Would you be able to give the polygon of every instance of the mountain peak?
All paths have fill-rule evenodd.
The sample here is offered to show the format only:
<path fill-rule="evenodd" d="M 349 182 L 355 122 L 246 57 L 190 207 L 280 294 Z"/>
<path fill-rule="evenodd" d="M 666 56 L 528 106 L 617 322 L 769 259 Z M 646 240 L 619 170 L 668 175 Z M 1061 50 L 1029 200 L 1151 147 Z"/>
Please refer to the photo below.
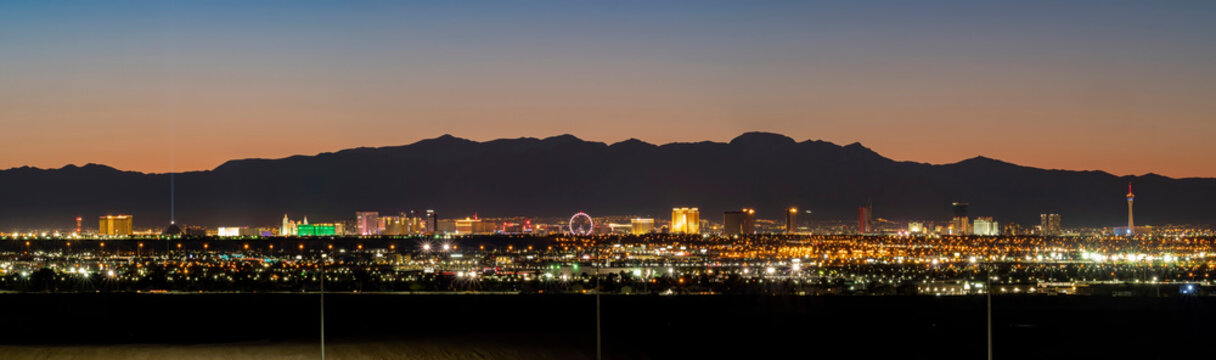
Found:
<path fill-rule="evenodd" d="M 873 150 L 863 145 L 859 142 L 853 142 L 853 143 L 843 146 L 842 149 L 849 153 L 858 154 L 873 157 L 886 159 L 884 157 Z"/>
<path fill-rule="evenodd" d="M 963 168 L 991 170 L 1004 170 L 1023 169 L 1027 167 L 984 156 L 976 156 L 948 165 L 958 166 Z"/>
<path fill-rule="evenodd" d="M 777 145 L 785 145 L 796 144 L 795 140 L 787 136 L 779 134 L 766 132 L 746 132 L 736 137 L 729 142 L 732 145 L 741 145 L 745 146 L 754 145 L 772 146 Z"/>
<path fill-rule="evenodd" d="M 63 167 L 59 170 L 71 170 L 94 171 L 102 171 L 117 172 L 121 172 L 121 171 L 113 167 L 101 164 L 92 163 L 88 163 L 82 166 L 77 166 L 73 164 L 70 164 Z"/>
<path fill-rule="evenodd" d="M 559 143 L 580 142 L 583 140 L 573 135 L 567 134 L 563 134 L 561 135 L 553 136 L 542 139 L 541 141 L 551 143 Z"/>
<path fill-rule="evenodd" d="M 1150 172 L 1139 176 L 1138 178 L 1142 180 L 1167 180 L 1171 179 L 1171 178 L 1152 172 Z"/>
<path fill-rule="evenodd" d="M 962 162 L 999 162 L 999 160 L 998 160 L 981 155 L 977 155 L 977 156 L 961 161 Z"/>
<path fill-rule="evenodd" d="M 463 138 L 457 137 L 450 134 L 445 134 L 438 137 L 430 139 L 425 139 L 417 142 L 416 144 L 427 144 L 431 143 L 442 144 L 473 143 L 477 142 Z"/>
<path fill-rule="evenodd" d="M 652 147 L 656 145 L 634 138 L 629 138 L 629 139 L 615 143 L 611 144 L 611 146 L 643 146 Z"/>
<path fill-rule="evenodd" d="M 960 161 L 959 160 L 958 164 L 985 164 L 1008 165 L 1015 165 L 1010 163 L 996 159 L 987 157 L 985 156 L 979 155 L 974 157 Z"/>

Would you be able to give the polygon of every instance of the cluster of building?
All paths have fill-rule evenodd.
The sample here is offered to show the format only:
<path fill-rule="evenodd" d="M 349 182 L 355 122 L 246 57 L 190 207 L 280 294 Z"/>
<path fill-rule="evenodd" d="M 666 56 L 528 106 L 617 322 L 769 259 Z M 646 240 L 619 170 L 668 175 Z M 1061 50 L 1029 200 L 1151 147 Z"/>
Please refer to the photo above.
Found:
<path fill-rule="evenodd" d="M 435 210 L 400 212 L 393 216 L 374 211 L 357 211 L 353 220 L 311 223 L 306 216 L 296 221 L 285 214 L 279 227 L 223 226 L 213 229 L 196 226 L 179 227 L 175 222 L 162 231 L 154 230 L 136 231 L 133 226 L 133 216 L 126 214 L 100 216 L 96 236 L 109 237 L 169 235 L 235 237 L 270 236 L 299 237 L 322 236 L 410 236 L 443 234 L 462 235 L 515 234 L 535 235 L 566 234 L 631 234 L 638 235 L 656 233 L 736 236 L 758 234 L 846 234 L 924 236 L 979 236 L 1024 235 L 1057 236 L 1079 234 L 1064 231 L 1059 213 L 1044 213 L 1040 215 L 1040 225 L 1027 230 L 1016 224 L 1003 225 L 991 216 L 970 217 L 967 202 L 955 202 L 951 204 L 953 216 L 948 221 L 916 221 L 898 222 L 874 217 L 873 205 L 859 206 L 856 226 L 820 227 L 800 226 L 798 219 L 800 212 L 795 206 L 782 211 L 784 221 L 758 218 L 754 207 L 723 211 L 721 223 L 714 223 L 702 218 L 698 207 L 673 207 L 669 221 L 664 221 L 649 217 L 607 217 L 594 219 L 581 211 L 569 220 L 518 218 L 483 219 L 476 216 L 441 220 Z M 1135 226 L 1133 215 L 1134 196 L 1129 185 L 1127 227 L 1101 228 L 1101 233 L 1125 236 L 1149 233 L 1153 228 Z M 82 226 L 82 218 L 77 217 L 75 230 L 69 236 L 85 236 Z M 580 215 L 586 220 L 574 228 Z M 1181 229 L 1182 233 L 1194 233 L 1193 229 Z M 64 236 L 57 231 L 52 237 Z"/>
<path fill-rule="evenodd" d="M 999 223 L 991 217 L 983 216 L 972 219 L 968 215 L 967 210 L 970 204 L 959 202 L 952 203 L 953 216 L 948 223 L 940 225 L 931 222 L 927 223 L 914 221 L 907 223 L 906 229 L 893 230 L 889 227 L 885 229 L 874 225 L 875 221 L 871 218 L 872 208 L 868 206 L 860 208 L 859 213 L 861 217 L 859 228 L 861 234 L 893 233 L 923 235 L 979 236 L 998 236 L 1004 233 Z M 889 222 L 884 220 L 879 219 L 880 222 Z"/>
<path fill-rule="evenodd" d="M 348 227 L 347 223 L 340 222 L 309 224 L 306 216 L 299 222 L 290 219 L 286 213 L 283 218 L 282 224 L 277 233 L 265 234 L 265 236 L 335 236 L 339 235 L 372 236 L 388 235 L 392 236 L 405 235 L 418 235 L 436 232 L 435 228 L 439 217 L 434 210 L 427 210 L 424 215 L 413 211 L 408 213 L 402 212 L 397 215 L 382 215 L 378 212 L 370 211 L 364 211 L 356 212 L 353 227 Z M 244 234 L 236 234 L 231 233 L 219 235 L 239 236 Z"/>

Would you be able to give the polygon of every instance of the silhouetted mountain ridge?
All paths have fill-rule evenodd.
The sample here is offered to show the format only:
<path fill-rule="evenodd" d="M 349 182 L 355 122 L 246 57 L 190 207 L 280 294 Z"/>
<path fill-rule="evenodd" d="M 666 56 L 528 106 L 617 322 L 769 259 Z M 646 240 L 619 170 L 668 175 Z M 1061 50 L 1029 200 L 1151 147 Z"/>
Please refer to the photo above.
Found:
<path fill-rule="evenodd" d="M 444 217 L 521 215 L 560 216 L 584 210 L 594 215 L 636 215 L 666 218 L 672 206 L 699 206 L 705 219 L 721 221 L 721 211 L 745 207 L 756 208 L 760 217 L 778 220 L 789 205 L 811 210 L 813 219 L 855 219 L 858 205 L 873 203 L 875 216 L 890 219 L 948 220 L 952 201 L 970 202 L 972 216 L 992 216 L 1004 223 L 1036 224 L 1041 212 L 1063 213 L 1065 225 L 1118 226 L 1126 220 L 1126 182 L 1136 182 L 1138 224 L 1211 223 L 1216 212 L 1207 205 L 1216 202 L 1216 179 L 1173 179 L 1154 174 L 1118 177 L 1104 172 L 1037 169 L 980 156 L 949 164 L 931 164 L 891 160 L 857 142 L 842 146 L 819 140 L 797 141 L 781 134 L 748 132 L 726 142 L 673 143 L 657 145 L 634 139 L 609 144 L 583 140 L 568 134 L 542 138 L 501 139 L 479 142 L 448 135 L 399 146 L 355 148 L 309 156 L 299 155 L 276 159 L 244 159 L 228 161 L 212 170 L 176 174 L 178 222 L 190 224 L 222 225 L 266 225 L 278 223 L 284 213 L 319 221 L 353 218 L 355 210 L 390 212 L 435 209 Z M 136 228 L 168 223 L 169 175 L 121 171 L 104 165 L 88 164 L 57 169 L 15 168 L 0 172 L 0 230 L 39 227 L 69 228 L 75 215 L 91 219 L 106 213 L 130 213 L 136 215 Z"/>

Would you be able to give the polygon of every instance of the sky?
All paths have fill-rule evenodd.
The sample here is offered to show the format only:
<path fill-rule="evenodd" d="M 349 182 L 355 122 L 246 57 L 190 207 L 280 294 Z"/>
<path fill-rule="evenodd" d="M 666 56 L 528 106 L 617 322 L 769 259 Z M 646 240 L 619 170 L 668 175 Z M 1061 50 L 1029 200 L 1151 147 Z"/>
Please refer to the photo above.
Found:
<path fill-rule="evenodd" d="M 1216 177 L 1216 2 L 1210 1 L 610 1 L 8 1 L 0 4 L 0 168 L 98 163 L 126 170 L 161 172 L 211 169 L 232 158 L 274 158 L 364 146 L 401 145 L 446 134 L 477 140 L 568 134 L 609 143 L 635 138 L 654 143 L 728 140 L 746 131 L 773 131 L 798 139 L 862 144 L 892 159 L 948 164 L 980 155 L 1034 167 L 1105 171 L 1120 175 L 1154 173 L 1175 177 Z"/>

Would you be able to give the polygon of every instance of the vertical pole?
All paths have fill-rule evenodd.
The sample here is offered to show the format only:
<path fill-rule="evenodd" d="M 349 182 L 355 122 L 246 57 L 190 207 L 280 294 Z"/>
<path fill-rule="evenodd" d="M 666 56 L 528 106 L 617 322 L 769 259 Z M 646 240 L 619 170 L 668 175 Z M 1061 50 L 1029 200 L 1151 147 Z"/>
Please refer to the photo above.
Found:
<path fill-rule="evenodd" d="M 988 360 L 993 360 L 993 340 L 992 317 L 992 298 L 991 278 L 990 274 L 986 274 L 986 283 L 989 283 L 986 287 L 987 301 L 987 338 Z"/>
<path fill-rule="evenodd" d="M 600 309 L 601 307 L 600 298 L 600 266 L 596 265 L 596 270 L 596 344 L 596 360 L 602 360 L 601 315 Z"/>
<path fill-rule="evenodd" d="M 175 179 L 174 174 L 171 169 L 170 176 L 170 217 L 171 225 L 175 223 Z"/>
<path fill-rule="evenodd" d="M 324 301 L 325 265 L 325 257 L 322 255 L 321 262 L 320 296 L 320 335 L 321 359 L 325 360 L 325 319 L 324 310 L 325 308 Z"/>

